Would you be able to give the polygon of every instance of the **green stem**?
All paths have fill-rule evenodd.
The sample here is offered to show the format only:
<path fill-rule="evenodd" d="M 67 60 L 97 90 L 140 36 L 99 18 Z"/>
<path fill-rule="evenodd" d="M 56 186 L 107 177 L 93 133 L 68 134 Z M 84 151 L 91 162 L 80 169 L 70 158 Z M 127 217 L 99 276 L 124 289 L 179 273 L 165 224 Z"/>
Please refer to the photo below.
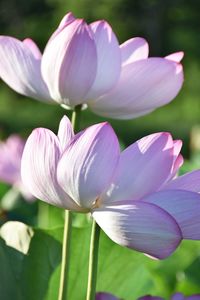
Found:
<path fill-rule="evenodd" d="M 66 209 L 65 214 L 65 219 L 63 237 L 62 256 L 61 267 L 60 282 L 58 300 L 67 300 L 67 296 L 68 276 L 69 271 L 70 253 L 71 232 L 72 230 L 72 213 Z M 81 107 L 83 105 L 79 105 L 75 107 L 73 111 L 71 120 L 72 126 L 75 132 L 79 130 L 80 121 Z"/>
<path fill-rule="evenodd" d="M 72 220 L 72 215 L 70 211 L 66 210 L 65 211 L 65 219 L 63 237 L 62 257 L 61 267 L 60 284 L 58 300 L 63 300 L 67 299 L 67 280 L 69 271 L 69 267 L 70 249 L 71 232 Z"/>
<path fill-rule="evenodd" d="M 96 287 L 97 278 L 98 262 L 98 254 L 99 244 L 100 232 L 100 228 L 97 223 L 93 220 L 91 236 L 90 247 L 89 263 L 88 276 L 88 283 L 86 300 L 93 300 L 95 299 Z"/>
<path fill-rule="evenodd" d="M 73 128 L 75 132 L 79 131 L 80 127 L 80 117 L 81 113 L 82 105 L 77 105 L 74 109 L 72 113 L 71 121 L 72 125 Z"/>

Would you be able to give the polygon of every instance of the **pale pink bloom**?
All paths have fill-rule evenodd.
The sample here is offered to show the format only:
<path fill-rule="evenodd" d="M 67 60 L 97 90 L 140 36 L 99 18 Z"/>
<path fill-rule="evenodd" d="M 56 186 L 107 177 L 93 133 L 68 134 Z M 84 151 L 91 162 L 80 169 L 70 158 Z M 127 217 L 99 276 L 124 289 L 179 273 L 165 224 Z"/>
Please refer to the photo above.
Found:
<path fill-rule="evenodd" d="M 51 130 L 43 128 L 35 129 L 27 140 L 22 159 L 22 175 L 23 183 L 35 197 L 56 206 L 75 211 L 85 213 L 89 212 L 99 225 L 112 240 L 120 245 L 128 247 L 160 259 L 167 257 L 177 248 L 182 239 L 200 240 L 200 195 L 196 192 L 200 192 L 200 169 L 175 179 L 177 171 L 183 162 L 183 158 L 179 153 L 182 145 L 181 141 L 174 141 L 169 133 L 162 132 L 149 135 L 139 140 L 120 153 L 118 140 L 111 126 L 107 123 L 96 124 L 75 135 L 75 137 L 69 119 L 65 116 L 61 121 L 57 137 Z"/>
<path fill-rule="evenodd" d="M 100 20 L 88 25 L 84 20 L 76 18 L 70 13 L 65 16 L 56 30 L 50 38 L 42 55 L 36 44 L 29 38 L 22 41 L 6 36 L 0 36 L 0 77 L 13 89 L 19 93 L 40 100 L 48 102 L 55 101 L 70 108 L 80 104 L 87 104 L 93 112 L 103 116 L 121 119 L 135 118 L 148 113 L 168 103 L 175 98 L 182 86 L 183 80 L 183 70 L 180 61 L 183 56 L 183 52 L 174 53 L 164 58 L 154 57 L 148 59 L 148 43 L 142 38 L 133 38 L 120 45 L 111 27 L 106 21 Z"/>
<path fill-rule="evenodd" d="M 0 181 L 3 182 L 8 183 L 8 184 L 13 186 L 21 192 L 24 198 L 28 200 L 32 200 L 33 196 L 31 195 L 23 184 L 21 180 L 21 159 L 25 143 L 25 141 L 21 139 L 22 138 L 17 135 L 11 135 L 7 140 L 3 142 L 2 140 L 0 143 Z"/>

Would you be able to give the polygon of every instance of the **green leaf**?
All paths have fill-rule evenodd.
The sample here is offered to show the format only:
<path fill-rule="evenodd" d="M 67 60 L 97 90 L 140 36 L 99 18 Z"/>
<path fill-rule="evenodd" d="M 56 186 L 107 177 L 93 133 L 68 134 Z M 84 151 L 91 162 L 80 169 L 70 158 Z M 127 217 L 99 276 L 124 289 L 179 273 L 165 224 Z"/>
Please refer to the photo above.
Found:
<path fill-rule="evenodd" d="M 63 228 L 58 228 L 49 230 L 42 229 L 34 229 L 34 234 L 30 243 L 28 254 L 26 255 L 9 247 L 10 246 L 0 245 L 2 252 L 6 259 L 2 256 L 1 260 L 3 259 L 5 267 L 0 269 L 0 282 L 2 278 L 8 278 L 7 271 L 9 274 L 9 281 L 4 283 L 4 289 L 1 294 L 4 300 L 11 300 L 10 287 L 12 287 L 13 293 L 19 293 L 19 300 L 27 299 L 32 300 L 53 300 L 57 299 L 60 274 L 61 246 Z M 128 300 L 132 299 L 132 295 L 137 296 L 141 295 L 143 290 L 152 286 L 152 281 L 148 271 L 143 263 L 143 256 L 133 251 L 121 247 L 115 244 L 102 232 L 100 242 L 99 266 L 98 283 L 98 290 L 111 292 Z M 69 296 L 69 300 L 77 300 L 77 295 L 79 300 L 84 300 L 86 292 L 90 233 L 90 226 L 82 228 L 73 228 L 72 236 L 71 249 Z M 11 261 L 13 266 L 17 266 L 16 271 L 10 268 Z M 23 245 L 24 241 L 19 235 L 19 239 Z M 14 223 L 13 224 L 13 233 L 15 232 Z M 18 250 L 22 251 L 23 247 L 20 249 L 18 246 Z M 12 235 L 12 230 L 8 230 Z"/>
<path fill-rule="evenodd" d="M 142 295 L 144 292 L 148 293 L 150 288 L 153 284 L 150 274 L 148 270 L 145 266 L 145 262 L 149 260 L 149 258 L 147 258 L 142 254 L 126 248 L 124 248 L 114 243 L 102 232 L 101 232 L 99 269 L 98 278 L 97 291 L 107 291 L 127 300 L 131 300 Z"/>
<path fill-rule="evenodd" d="M 97 291 L 106 291 L 126 300 L 133 300 L 146 294 L 150 294 L 169 298 L 176 291 L 180 291 L 189 294 L 197 292 L 198 288 L 196 277 L 199 264 L 200 243 L 188 241 L 183 243 L 171 257 L 163 261 L 157 261 L 149 259 L 142 254 L 122 247 L 114 243 L 101 231 L 98 274 Z M 51 229 L 33 229 L 34 233 L 29 246 L 29 250 L 27 254 L 20 252 L 25 248 L 22 247 L 17 250 L 6 245 L 4 241 L 0 239 L 0 294 L 3 300 L 8 300 L 12 299 L 19 300 L 57 300 L 60 275 L 61 249 L 63 227 Z M 69 294 L 68 299 L 73 300 L 85 300 L 86 291 L 90 234 L 91 229 L 89 225 L 81 228 L 73 228 L 72 234 L 69 285 Z M 13 224 L 13 230 L 9 230 L 10 234 L 16 232 Z M 21 243 L 24 243 L 24 239 L 19 236 Z"/>
<path fill-rule="evenodd" d="M 11 299 L 20 300 L 24 300 L 21 296 L 20 285 L 19 287 L 20 279 L 20 272 L 24 255 L 18 251 L 10 247 L 6 246 L 5 242 L 1 239 L 0 240 L 0 291 L 1 299 L 9 300 Z"/>
<path fill-rule="evenodd" d="M 62 238 L 62 228 L 54 230 L 51 230 L 51 233 L 47 230 L 34 229 L 33 234 L 30 234 L 30 228 L 23 223 L 15 222 L 8 222 L 1 228 L 2 236 L 6 241 L 0 240 L 0 262 L 1 266 L 0 271 L 0 294 L 3 300 L 7 300 L 14 299 L 19 300 L 23 300 L 27 299 L 32 300 L 43 300 L 47 292 L 51 276 L 59 264 L 61 259 L 61 243 L 59 242 Z M 30 242 L 28 254 L 25 250 L 28 248 L 27 242 L 27 238 L 32 238 Z"/>
<path fill-rule="evenodd" d="M 30 245 L 30 250 L 28 254 L 24 259 L 23 264 L 21 276 L 21 282 L 23 282 L 21 288 L 23 299 L 36 300 L 43 300 L 47 292 L 49 284 L 49 281 L 53 273 L 60 262 L 61 258 L 61 243 L 57 239 L 61 240 L 62 234 L 62 229 L 52 230 L 50 235 L 48 230 L 42 230 L 36 229 Z M 54 288 L 57 290 L 57 286 Z"/>

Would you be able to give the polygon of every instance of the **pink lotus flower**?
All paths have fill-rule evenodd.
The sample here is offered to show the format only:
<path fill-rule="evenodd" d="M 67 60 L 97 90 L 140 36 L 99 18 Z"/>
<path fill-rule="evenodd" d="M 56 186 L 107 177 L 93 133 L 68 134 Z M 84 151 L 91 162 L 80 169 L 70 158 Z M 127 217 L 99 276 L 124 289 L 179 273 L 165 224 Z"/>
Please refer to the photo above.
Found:
<path fill-rule="evenodd" d="M 90 127 L 74 136 L 71 124 L 65 116 L 61 122 L 57 136 L 49 130 L 44 128 L 35 129 L 27 140 L 22 159 L 22 177 L 24 184 L 35 197 L 56 206 L 83 213 L 89 212 L 106 234 L 116 243 L 143 252 L 160 259 L 167 257 L 177 248 L 182 239 L 200 240 L 200 197 L 198 193 L 200 189 L 200 169 L 177 178 L 173 178 L 183 162 L 183 158 L 179 153 L 182 145 L 181 141 L 174 141 L 169 133 L 160 133 L 152 134 L 143 138 L 131 145 L 120 154 L 118 139 L 110 125 L 106 123 L 97 124 Z"/>
<path fill-rule="evenodd" d="M 66 106 L 73 107 L 79 104 L 87 104 L 93 112 L 103 116 L 121 119 L 135 118 L 148 113 L 170 102 L 178 93 L 182 86 L 183 80 L 183 70 L 180 61 L 183 56 L 182 52 L 175 53 L 164 58 L 148 58 L 148 43 L 142 38 L 133 38 L 120 45 L 110 25 L 105 21 L 96 21 L 88 26 L 83 19 L 76 19 L 70 12 L 63 19 L 57 29 L 50 38 L 42 55 L 36 44 L 30 38 L 21 41 L 11 37 L 0 36 L 0 77 L 13 89 L 19 93 L 33 98 L 48 102 L 55 101 Z"/>
<path fill-rule="evenodd" d="M 21 178 L 21 159 L 25 143 L 18 135 L 12 135 L 4 142 L 0 142 L 0 181 L 3 182 L 7 183 L 13 186 L 22 193 L 23 197 L 27 200 L 33 200 L 33 196 L 30 194 L 22 183 Z"/>

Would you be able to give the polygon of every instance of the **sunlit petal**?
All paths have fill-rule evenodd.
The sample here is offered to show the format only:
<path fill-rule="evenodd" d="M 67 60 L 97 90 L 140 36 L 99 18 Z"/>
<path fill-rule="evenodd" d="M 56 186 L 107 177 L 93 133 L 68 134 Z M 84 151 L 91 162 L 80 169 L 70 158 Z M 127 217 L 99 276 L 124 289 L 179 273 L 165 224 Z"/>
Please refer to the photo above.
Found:
<path fill-rule="evenodd" d="M 123 201 L 123 202 L 108 206 L 95 209 L 92 214 L 95 220 L 107 235 L 115 242 L 120 245 L 128 247 L 141 252 L 144 252 L 154 257 L 161 259 L 165 258 L 171 254 L 177 247 L 182 239 L 179 227 L 174 219 L 169 214 L 159 207 L 153 204 L 140 201 Z"/>

